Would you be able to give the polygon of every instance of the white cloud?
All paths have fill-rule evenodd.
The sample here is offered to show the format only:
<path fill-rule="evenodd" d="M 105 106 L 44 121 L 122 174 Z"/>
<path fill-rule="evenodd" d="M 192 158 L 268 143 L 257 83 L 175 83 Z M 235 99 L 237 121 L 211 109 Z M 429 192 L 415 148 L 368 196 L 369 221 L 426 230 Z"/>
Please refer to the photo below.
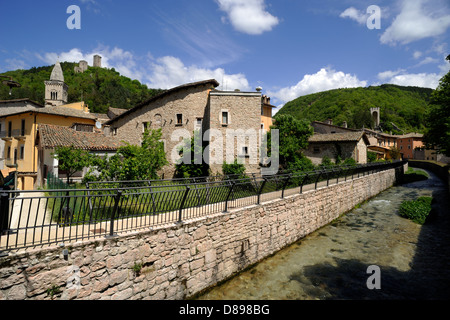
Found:
<path fill-rule="evenodd" d="M 268 12 L 266 10 L 265 0 L 216 0 L 221 10 L 227 13 L 228 19 L 235 29 L 238 31 L 252 35 L 258 35 L 271 30 L 279 23 L 279 19 Z M 226 21 L 226 19 L 222 18 L 222 22 Z"/>
<path fill-rule="evenodd" d="M 384 80 L 392 78 L 404 71 L 403 69 L 401 69 L 394 71 L 390 71 L 390 70 L 382 72 L 378 74 L 378 78 L 381 80 Z"/>
<path fill-rule="evenodd" d="M 309 75 L 305 75 L 301 81 L 294 86 L 284 88 L 276 92 L 270 92 L 269 95 L 283 102 L 284 103 L 292 100 L 300 96 L 333 89 L 355 87 L 365 87 L 368 82 L 359 80 L 356 76 L 339 71 L 337 71 L 327 68 L 323 68 L 315 74 Z"/>
<path fill-rule="evenodd" d="M 108 47 L 100 47 L 88 53 L 84 53 L 80 49 L 74 48 L 67 52 L 55 53 L 47 53 L 42 56 L 37 55 L 41 60 L 51 65 L 57 61 L 78 62 L 85 59 L 91 67 L 93 63 L 93 56 L 99 54 L 102 58 L 102 66 L 106 68 L 113 68 L 121 74 L 132 79 L 136 79 L 152 88 L 169 89 L 187 83 L 211 79 L 216 79 L 221 85 L 220 89 L 224 90 L 226 89 L 230 90 L 239 89 L 243 91 L 250 90 L 249 82 L 244 75 L 240 73 L 236 74 L 227 74 L 225 70 L 221 68 L 203 68 L 193 65 L 187 66 L 178 58 L 170 56 L 155 58 L 149 53 L 144 57 L 137 57 L 131 52 L 116 47 L 112 49 Z"/>
<path fill-rule="evenodd" d="M 364 13 L 361 13 L 360 11 L 353 7 L 349 7 L 351 8 L 347 8 L 344 12 L 343 11 L 340 15 L 341 18 L 349 18 L 356 21 L 360 24 L 366 24 L 367 18 L 368 18 L 368 14 Z"/>
<path fill-rule="evenodd" d="M 422 52 L 418 51 L 415 51 L 413 55 L 414 59 L 418 59 L 419 58 L 422 56 Z"/>
<path fill-rule="evenodd" d="M 249 83 L 243 74 L 226 74 L 225 70 L 221 68 L 211 69 L 201 68 L 194 65 L 190 66 L 185 66 L 181 60 L 175 57 L 169 56 L 165 56 L 154 61 L 151 65 L 150 74 L 148 78 L 150 87 L 155 88 L 160 88 L 165 89 L 174 87 L 185 83 L 189 83 L 209 79 L 216 79 L 221 85 L 220 89 L 224 90 L 226 89 L 231 90 L 238 89 L 245 91 L 250 89 Z"/>
<path fill-rule="evenodd" d="M 385 31 L 380 38 L 381 43 L 386 44 L 405 44 L 425 38 L 438 36 L 445 33 L 448 27 L 450 27 L 450 15 L 447 9 L 443 3 L 440 4 L 435 1 L 431 2 L 427 0 L 403 0 L 401 11 L 390 26 Z M 436 4 L 438 5 L 432 8 L 432 5 Z"/>
<path fill-rule="evenodd" d="M 415 74 L 403 74 L 397 75 L 388 80 L 386 83 L 389 83 L 404 86 L 413 86 L 430 88 L 434 89 L 438 86 L 441 76 L 437 74 L 433 73 L 429 74 L 425 73 L 419 73 Z"/>

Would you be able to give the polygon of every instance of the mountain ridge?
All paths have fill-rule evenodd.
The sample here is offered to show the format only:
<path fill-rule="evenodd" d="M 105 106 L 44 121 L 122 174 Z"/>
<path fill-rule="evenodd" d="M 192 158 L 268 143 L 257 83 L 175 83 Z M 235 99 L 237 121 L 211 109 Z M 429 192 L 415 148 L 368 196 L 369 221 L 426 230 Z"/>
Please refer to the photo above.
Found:
<path fill-rule="evenodd" d="M 131 79 L 122 75 L 113 68 L 112 69 L 89 66 L 87 70 L 82 73 L 75 72 L 74 68 L 78 66 L 78 63 L 65 62 L 61 62 L 65 83 L 69 86 L 68 93 L 68 103 L 80 101 L 85 101 L 88 105 L 91 112 L 96 113 L 106 113 L 110 107 L 124 109 L 129 109 L 142 102 L 164 91 L 165 90 L 148 88 L 145 84 L 141 84 L 138 80 Z M 13 88 L 10 96 L 8 87 L 4 85 L 0 86 L 0 100 L 22 99 L 27 98 L 41 104 L 45 104 L 45 86 L 44 81 L 49 80 L 54 65 L 3 72 L 1 75 L 13 77 L 13 80 L 21 84 L 21 88 Z"/>
<path fill-rule="evenodd" d="M 424 132 L 426 128 L 424 124 L 424 115 L 427 110 L 433 89 L 409 86 L 402 86 L 390 84 L 383 84 L 378 86 L 336 89 L 328 90 L 299 97 L 286 103 L 275 115 L 289 114 L 298 119 L 305 119 L 310 122 L 315 121 L 326 121 L 333 118 L 333 124 L 340 125 L 347 121 L 348 127 L 358 129 L 364 127 L 373 129 L 374 125 L 369 108 L 380 107 L 381 129 L 386 132 L 392 132 L 396 134 L 401 134 L 407 132 Z"/>

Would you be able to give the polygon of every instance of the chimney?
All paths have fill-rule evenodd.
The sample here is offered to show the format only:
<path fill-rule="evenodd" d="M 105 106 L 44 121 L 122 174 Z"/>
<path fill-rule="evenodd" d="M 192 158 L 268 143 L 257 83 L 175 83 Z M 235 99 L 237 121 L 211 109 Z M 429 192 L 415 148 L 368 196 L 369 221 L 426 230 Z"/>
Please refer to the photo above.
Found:
<path fill-rule="evenodd" d="M 333 125 L 333 121 L 330 117 L 327 121 L 327 124 L 332 125 Z"/>
<path fill-rule="evenodd" d="M 345 121 L 344 121 L 342 126 L 345 128 L 349 127 L 348 126 L 347 122 Z"/>

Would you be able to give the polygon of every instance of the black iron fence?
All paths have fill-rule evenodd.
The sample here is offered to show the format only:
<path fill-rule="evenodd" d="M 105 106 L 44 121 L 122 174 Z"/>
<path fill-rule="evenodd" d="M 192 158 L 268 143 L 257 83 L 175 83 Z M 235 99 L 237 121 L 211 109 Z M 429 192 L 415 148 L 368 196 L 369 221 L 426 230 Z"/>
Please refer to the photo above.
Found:
<path fill-rule="evenodd" d="M 31 247 L 62 243 L 72 243 L 93 238 L 114 236 L 120 233 L 136 231 L 143 228 L 149 228 L 174 223 L 221 212 L 226 212 L 231 208 L 259 204 L 263 201 L 286 197 L 286 193 L 293 194 L 315 189 L 384 170 L 403 167 L 404 162 L 399 161 L 390 163 L 376 163 L 352 166 L 341 166 L 308 172 L 284 172 L 280 174 L 269 176 L 253 174 L 246 176 L 228 176 L 170 180 L 88 183 L 85 189 L 66 189 L 35 191 L 4 191 L 0 193 L 0 225 L 1 231 L 0 252 L 4 252 Z"/>

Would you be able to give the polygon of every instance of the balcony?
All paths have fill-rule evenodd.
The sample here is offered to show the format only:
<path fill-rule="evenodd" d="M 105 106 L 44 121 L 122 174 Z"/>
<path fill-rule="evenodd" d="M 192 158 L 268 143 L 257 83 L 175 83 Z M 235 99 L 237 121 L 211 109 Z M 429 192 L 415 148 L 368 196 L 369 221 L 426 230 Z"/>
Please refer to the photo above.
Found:
<path fill-rule="evenodd" d="M 14 138 L 18 140 L 26 140 L 27 135 L 31 134 L 30 133 L 30 130 L 22 129 L 14 129 L 16 130 L 6 131 L 1 131 L 0 134 L 0 138 L 4 140 L 5 141 L 10 141 Z"/>
<path fill-rule="evenodd" d="M 5 159 L 4 160 L 4 165 L 9 168 L 16 168 L 18 167 L 17 162 L 19 160 L 15 159 L 17 160 L 11 158 L 7 158 Z"/>

